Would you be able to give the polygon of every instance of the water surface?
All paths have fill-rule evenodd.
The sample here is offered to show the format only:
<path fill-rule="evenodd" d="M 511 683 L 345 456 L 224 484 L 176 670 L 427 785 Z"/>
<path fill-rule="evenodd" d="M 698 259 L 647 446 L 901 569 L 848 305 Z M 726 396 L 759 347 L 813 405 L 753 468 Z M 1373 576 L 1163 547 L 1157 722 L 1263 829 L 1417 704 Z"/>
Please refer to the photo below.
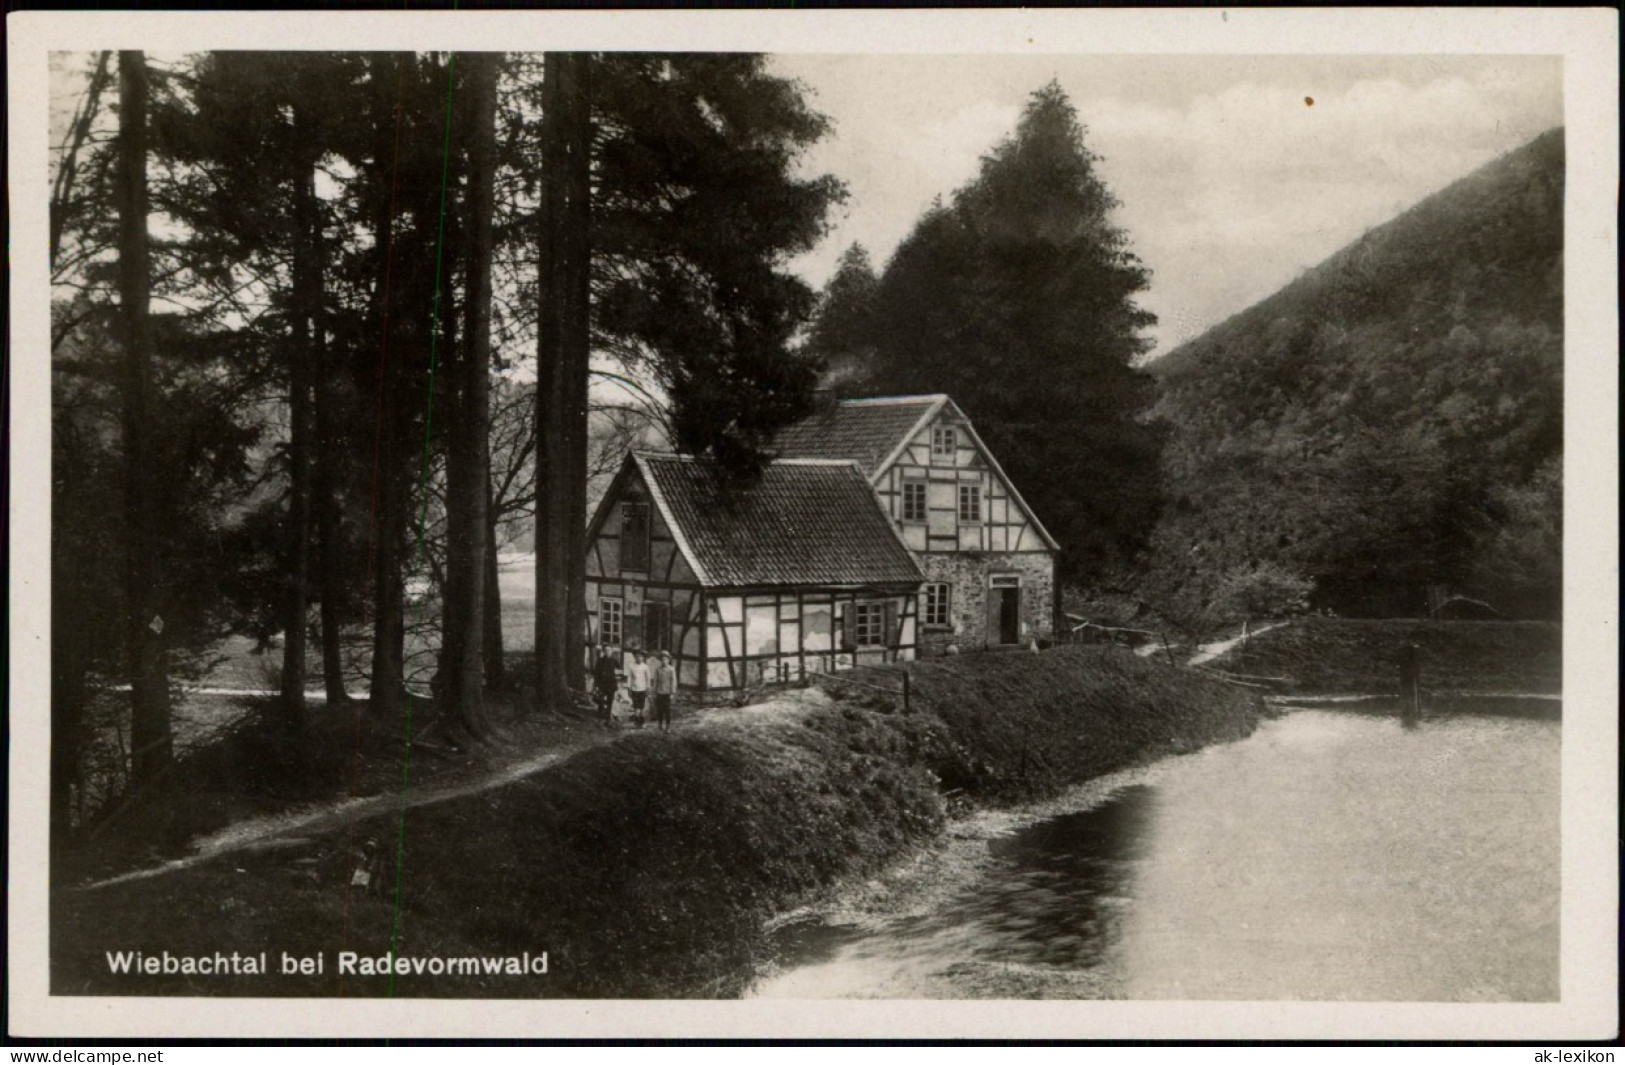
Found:
<path fill-rule="evenodd" d="M 1395 717 L 1306 709 L 1266 723 L 1250 738 L 1099 782 L 1032 814 L 989 814 L 960 826 L 932 854 L 777 932 L 781 962 L 757 984 L 756 995 L 788 997 L 1310 999 L 1429 1001 L 1554 1001 L 1558 995 L 1559 724 L 1552 720 L 1458 714 L 1408 726 Z"/>

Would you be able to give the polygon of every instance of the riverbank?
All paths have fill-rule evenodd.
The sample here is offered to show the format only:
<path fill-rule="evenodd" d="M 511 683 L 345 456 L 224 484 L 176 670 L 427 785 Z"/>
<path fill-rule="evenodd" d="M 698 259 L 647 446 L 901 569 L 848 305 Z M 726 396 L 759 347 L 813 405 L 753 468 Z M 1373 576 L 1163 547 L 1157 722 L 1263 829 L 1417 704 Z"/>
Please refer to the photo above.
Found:
<path fill-rule="evenodd" d="M 743 990 L 765 948 L 766 920 L 849 878 L 879 869 L 941 833 L 952 801 L 997 805 L 1039 796 L 1142 760 L 1248 735 L 1262 709 L 1251 693 L 1110 648 L 1064 648 L 1043 652 L 960 656 L 911 665 L 911 714 L 874 693 L 846 698 L 794 691 L 766 704 L 711 715 L 669 735 L 634 733 L 500 788 L 354 824 L 339 832 L 245 853 L 144 880 L 58 895 L 53 906 L 51 984 L 57 994 L 353 995 L 536 997 L 729 997 Z M 373 958 L 391 952 L 425 959 L 547 955 L 546 972 L 404 973 L 391 977 L 339 971 L 342 951 Z M 108 950 L 176 958 L 265 953 L 271 972 L 114 974 Z M 368 837 L 401 862 L 390 861 L 383 892 L 350 887 L 356 846 Z M 279 973 L 282 957 L 321 959 L 321 972 Z"/>
<path fill-rule="evenodd" d="M 1562 629 L 1559 623 L 1532 621 L 1453 621 L 1306 618 L 1257 634 L 1238 647 L 1224 660 L 1223 668 L 1266 677 L 1282 677 L 1285 690 L 1306 693 L 1394 694 L 1398 689 L 1399 655 L 1405 643 L 1414 640 L 1420 648 L 1422 688 L 1431 692 L 1561 693 L 1562 683 Z"/>

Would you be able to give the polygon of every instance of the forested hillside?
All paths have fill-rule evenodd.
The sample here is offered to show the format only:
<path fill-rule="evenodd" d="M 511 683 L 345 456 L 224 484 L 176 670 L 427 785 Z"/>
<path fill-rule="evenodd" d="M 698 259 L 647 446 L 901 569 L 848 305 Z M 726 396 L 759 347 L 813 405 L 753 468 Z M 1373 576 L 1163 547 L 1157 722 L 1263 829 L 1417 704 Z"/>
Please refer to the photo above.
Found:
<path fill-rule="evenodd" d="M 1307 592 L 1310 605 L 1358 615 L 1423 613 L 1444 594 L 1470 595 L 1511 616 L 1556 616 L 1561 602 L 1564 131 L 1555 129 L 1443 190 L 1356 241 L 1278 292 L 1152 364 L 1162 386 L 1156 413 L 1170 430 L 1163 460 L 1167 505 L 1152 542 L 1147 597 L 1186 623 L 1213 621 L 1249 596 Z"/>

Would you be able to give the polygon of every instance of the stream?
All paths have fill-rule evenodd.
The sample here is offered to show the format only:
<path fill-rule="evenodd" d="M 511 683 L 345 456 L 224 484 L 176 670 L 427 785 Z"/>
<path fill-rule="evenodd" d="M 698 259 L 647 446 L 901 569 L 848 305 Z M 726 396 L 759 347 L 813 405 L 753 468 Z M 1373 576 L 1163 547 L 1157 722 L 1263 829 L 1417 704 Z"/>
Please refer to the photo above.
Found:
<path fill-rule="evenodd" d="M 1306 708 L 1263 723 L 1251 737 L 1096 780 L 1047 804 L 978 814 L 955 825 L 932 850 L 815 910 L 792 915 L 773 931 L 778 961 L 760 974 L 753 996 L 805 998 L 1078 998 L 1421 1001 L 1552 1001 L 1558 996 L 1560 722 L 1549 715 L 1452 714 L 1414 722 L 1380 714 Z"/>

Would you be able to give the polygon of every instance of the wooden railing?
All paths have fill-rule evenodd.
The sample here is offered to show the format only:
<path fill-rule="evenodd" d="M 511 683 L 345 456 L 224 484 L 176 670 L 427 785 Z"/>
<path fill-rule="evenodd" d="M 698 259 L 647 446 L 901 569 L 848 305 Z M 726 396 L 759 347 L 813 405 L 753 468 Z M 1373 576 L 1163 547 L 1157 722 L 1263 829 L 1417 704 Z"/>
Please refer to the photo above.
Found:
<path fill-rule="evenodd" d="M 1158 641 L 1170 665 L 1176 665 L 1171 646 L 1164 633 L 1157 630 L 1102 625 L 1085 620 L 1079 620 L 1064 635 L 1062 642 L 1071 644 L 1099 642 L 1126 643 L 1125 637 L 1136 637 Z"/>

